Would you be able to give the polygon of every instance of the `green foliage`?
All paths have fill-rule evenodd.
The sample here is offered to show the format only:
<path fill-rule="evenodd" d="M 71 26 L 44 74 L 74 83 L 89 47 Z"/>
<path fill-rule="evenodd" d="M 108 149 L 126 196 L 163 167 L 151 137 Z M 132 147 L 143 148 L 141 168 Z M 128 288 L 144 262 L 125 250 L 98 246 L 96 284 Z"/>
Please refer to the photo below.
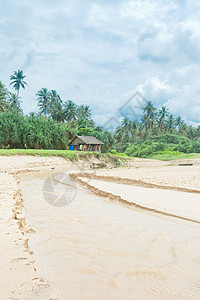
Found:
<path fill-rule="evenodd" d="M 110 133 L 112 132 L 106 131 L 108 130 L 102 131 L 104 130 L 100 131 L 99 130 L 98 126 L 97 129 L 99 131 L 94 130 L 93 136 L 94 136 L 98 139 L 104 143 L 105 144 L 101 146 L 102 152 L 108 152 L 109 150 L 112 146 L 114 142 L 114 138 L 112 134 Z"/>
<path fill-rule="evenodd" d="M 162 151 L 149 157 L 149 158 L 154 159 L 167 161 L 171 160 L 180 159 L 193 159 L 200 158 L 200 154 L 194 153 L 188 153 L 190 154 L 179 152 L 180 151 L 165 150 L 167 151 Z"/>
<path fill-rule="evenodd" d="M 21 104 L 21 99 L 18 94 L 16 94 L 9 92 L 1 81 L 0 82 L 0 112 L 7 112 L 13 110 L 11 111 L 15 111 L 19 113 L 22 113 Z"/>
<path fill-rule="evenodd" d="M 70 121 L 77 120 L 78 118 L 78 113 L 77 109 L 78 109 L 77 103 L 76 105 L 72 100 L 68 100 L 68 101 L 64 103 L 64 110 L 65 120 Z"/>
<path fill-rule="evenodd" d="M 76 152 L 67 150 L 45 150 L 27 149 L 0 149 L 0 155 L 8 156 L 19 155 L 24 155 L 37 156 L 46 157 L 57 156 L 74 161 L 78 161 L 78 156 Z"/>
<path fill-rule="evenodd" d="M 2 101 L 6 101 L 7 99 L 8 91 L 2 82 L 0 80 L 0 103 Z"/>
<path fill-rule="evenodd" d="M 136 157 L 147 157 L 152 154 L 165 149 L 165 144 L 163 143 L 157 142 L 153 142 L 150 140 L 148 140 L 142 143 L 136 144 L 131 145 L 126 149 L 125 154 L 129 156 Z"/>
<path fill-rule="evenodd" d="M 24 148 L 24 135 L 26 131 L 27 125 L 25 118 L 24 119 L 23 115 L 14 112 L 10 113 L 0 113 L 0 146 L 1 148 L 5 148 L 9 147 L 10 148 Z"/>
<path fill-rule="evenodd" d="M 139 143 L 133 144 L 128 146 L 125 152 L 126 154 L 130 156 L 141 157 L 148 157 L 161 152 L 162 151 L 176 151 L 186 153 L 191 153 L 194 149 L 194 147 L 192 141 L 185 137 L 180 136 L 172 134 L 166 134 L 164 135 L 156 136 L 152 136 L 151 139 L 145 141 L 141 143 Z M 196 141 L 195 147 L 197 148 L 199 147 L 199 143 Z"/>
<path fill-rule="evenodd" d="M 90 120 L 91 118 L 91 110 L 89 105 L 80 105 L 77 109 L 77 111 L 79 119 L 81 119 L 81 118 L 86 120 Z"/>
<path fill-rule="evenodd" d="M 78 133 L 78 135 L 83 136 L 93 136 L 94 134 L 94 133 L 93 129 L 89 128 L 90 127 L 86 127 L 84 128 L 79 128 Z"/>
<path fill-rule="evenodd" d="M 0 149 L 0 155 L 5 156 L 21 155 L 26 156 L 30 156 L 51 157 L 55 156 L 60 157 L 62 157 L 71 161 L 77 161 L 80 159 L 86 160 L 87 161 L 91 160 L 92 157 L 96 157 L 100 162 L 99 163 L 95 163 L 91 166 L 94 168 L 103 168 L 107 166 L 107 163 L 114 163 L 115 167 L 119 167 L 121 164 L 120 160 L 116 157 L 111 160 L 110 156 L 107 154 L 102 154 L 98 152 L 83 152 L 64 150 L 50 150 L 30 149 Z"/>
<path fill-rule="evenodd" d="M 21 70 L 17 70 L 19 71 L 14 71 L 14 74 L 10 76 L 11 83 L 10 83 L 16 91 L 17 92 L 17 96 L 19 96 L 19 92 L 20 88 L 26 89 L 25 88 L 25 87 L 27 84 L 24 80 L 24 79 L 26 76 L 27 75 L 23 75 L 23 71 Z"/>
<path fill-rule="evenodd" d="M 193 153 L 200 153 L 200 140 L 194 140 L 192 144 L 191 151 Z"/>
<path fill-rule="evenodd" d="M 66 149 L 67 145 L 69 141 L 76 132 L 72 129 L 66 124 L 56 123 L 51 119 L 47 118 L 43 118 L 36 116 L 30 117 L 21 115 L 16 112 L 9 113 L 0 113 L 0 148 L 16 148 L 47 149 Z"/>
<path fill-rule="evenodd" d="M 50 112 L 50 93 L 47 88 L 43 88 L 36 93 L 36 94 L 38 102 L 39 109 L 40 113 L 44 115 L 48 115 Z"/>
<path fill-rule="evenodd" d="M 19 99 L 21 99 L 17 94 L 9 93 L 8 96 L 8 103 L 11 109 L 11 110 L 15 110 L 17 112 L 22 113 L 21 104 L 21 100 Z"/>
<path fill-rule="evenodd" d="M 119 153 L 115 150 L 111 150 L 110 153 L 110 154 L 114 156 L 125 157 L 129 157 L 124 153 Z"/>
<path fill-rule="evenodd" d="M 141 108 L 142 114 L 140 120 L 132 120 L 125 118 L 122 120 L 121 125 L 116 128 L 114 135 L 100 126 L 96 126 L 92 118 L 92 113 L 89 105 L 78 105 L 71 100 L 63 102 L 57 91 L 44 88 L 40 89 L 36 94 L 38 102 L 39 114 L 32 113 L 28 116 L 24 116 L 20 105 L 21 101 L 19 95 L 19 91 L 27 85 L 24 80 L 25 76 L 22 70 L 17 70 L 10 76 L 11 84 L 16 91 L 16 94 L 10 93 L 4 85 L 0 81 L 0 148 L 12 148 L 53 149 L 66 149 L 69 140 L 75 135 L 94 136 L 105 144 L 101 146 L 102 152 L 108 152 L 115 156 L 153 157 L 151 155 L 163 155 L 171 151 L 174 153 L 191 153 L 193 152 L 200 153 L 200 126 L 196 128 L 188 125 L 178 116 L 171 115 L 168 108 L 164 106 L 157 109 L 152 101 L 147 100 Z"/>
<path fill-rule="evenodd" d="M 156 136 L 152 136 L 151 139 L 152 141 L 164 143 L 169 144 L 176 144 L 183 143 L 189 141 L 191 141 L 187 138 L 179 135 L 171 134 L 167 133 L 167 134 L 158 135 Z"/>

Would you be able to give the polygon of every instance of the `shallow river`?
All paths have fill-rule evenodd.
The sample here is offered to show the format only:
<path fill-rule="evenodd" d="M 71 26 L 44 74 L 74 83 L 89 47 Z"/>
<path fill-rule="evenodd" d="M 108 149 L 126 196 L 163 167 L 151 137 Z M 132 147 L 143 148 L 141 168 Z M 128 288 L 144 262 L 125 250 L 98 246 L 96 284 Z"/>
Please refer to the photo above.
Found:
<path fill-rule="evenodd" d="M 200 299 L 200 225 L 191 222 L 140 210 L 105 198 L 99 197 L 78 186 L 77 190 L 66 174 L 54 174 L 49 178 L 47 173 L 36 175 L 32 174 L 20 176 L 21 184 L 25 201 L 27 223 L 37 232 L 30 238 L 30 245 L 35 254 L 37 266 L 45 278 L 49 280 L 64 299 L 90 300 L 103 299 L 125 300 L 132 299 Z M 148 188 L 146 192 L 148 198 Z"/>

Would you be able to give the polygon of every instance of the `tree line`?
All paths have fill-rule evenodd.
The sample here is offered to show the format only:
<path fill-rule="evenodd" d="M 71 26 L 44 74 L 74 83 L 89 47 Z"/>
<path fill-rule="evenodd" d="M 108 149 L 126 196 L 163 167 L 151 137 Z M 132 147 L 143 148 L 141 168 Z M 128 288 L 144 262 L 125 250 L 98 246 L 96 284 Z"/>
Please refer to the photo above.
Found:
<path fill-rule="evenodd" d="M 174 116 L 167 107 L 163 106 L 160 108 L 155 107 L 152 101 L 146 101 L 142 107 L 142 114 L 139 121 L 124 118 L 120 126 L 117 127 L 114 134 L 115 146 L 115 150 L 119 152 L 124 152 L 128 155 L 140 157 L 146 157 L 159 151 L 170 150 L 183 152 L 187 153 L 192 152 L 200 152 L 200 126 L 196 127 L 189 125 L 179 116 Z"/>
<path fill-rule="evenodd" d="M 21 105 L 20 88 L 26 89 L 27 84 L 24 80 L 26 76 L 24 75 L 22 70 L 14 71 L 14 74 L 10 76 L 11 83 L 9 84 L 14 88 L 15 93 L 10 92 L 1 81 L 0 84 L 0 148 L 20 148 L 43 149 L 67 149 L 67 145 L 74 135 L 92 135 L 104 142 L 102 149 L 103 151 L 107 151 L 113 145 L 113 137 L 111 133 L 96 125 L 91 116 L 91 109 L 89 105 L 78 105 L 72 100 L 63 101 L 56 90 L 49 90 L 45 88 L 40 89 L 36 94 L 39 113 L 32 112 L 28 115 L 24 115 Z"/>
<path fill-rule="evenodd" d="M 169 149 L 185 152 L 200 152 L 200 147 L 199 143 L 200 137 L 200 126 L 196 127 L 187 125 L 183 119 L 179 116 L 175 116 L 169 112 L 167 107 L 156 108 L 152 101 L 146 101 L 142 107 L 142 112 L 140 120 L 124 118 L 113 134 L 99 126 L 98 127 L 92 119 L 92 112 L 89 105 L 78 105 L 72 100 L 63 101 L 56 90 L 49 90 L 46 88 L 42 88 L 36 93 L 36 97 L 38 105 L 38 113 L 31 113 L 28 115 L 24 115 L 21 105 L 20 89 L 24 89 L 28 86 L 25 80 L 26 75 L 24 75 L 22 69 L 14 72 L 10 77 L 10 84 L 13 88 L 15 92 L 10 92 L 1 81 L 0 84 L 0 148 L 7 148 L 59 149 L 67 149 L 67 145 L 70 139 L 75 135 L 92 135 L 104 142 L 103 151 L 119 152 L 134 156 L 147 156 L 158 151 Z"/>

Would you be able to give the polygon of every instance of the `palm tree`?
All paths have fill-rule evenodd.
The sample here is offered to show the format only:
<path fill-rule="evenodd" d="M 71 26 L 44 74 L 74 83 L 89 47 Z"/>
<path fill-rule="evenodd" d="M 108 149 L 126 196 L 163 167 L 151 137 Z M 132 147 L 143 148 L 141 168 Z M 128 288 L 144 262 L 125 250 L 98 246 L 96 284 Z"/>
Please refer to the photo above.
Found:
<path fill-rule="evenodd" d="M 29 118 L 33 119 L 38 116 L 37 115 L 35 112 L 30 112 L 29 114 Z"/>
<path fill-rule="evenodd" d="M 121 126 L 126 128 L 127 127 L 129 122 L 128 118 L 125 117 L 122 121 Z"/>
<path fill-rule="evenodd" d="M 89 105 L 82 105 L 78 107 L 77 112 L 80 119 L 82 118 L 85 119 L 90 119 L 91 117 L 91 110 Z"/>
<path fill-rule="evenodd" d="M 138 126 L 138 122 L 135 120 L 131 121 L 129 121 L 128 126 L 129 131 L 130 133 L 130 137 L 131 141 L 135 141 L 136 139 L 137 132 Z"/>
<path fill-rule="evenodd" d="M 77 120 L 78 114 L 77 110 L 77 106 L 72 100 L 68 100 L 68 101 L 64 103 L 64 110 L 65 118 L 68 122 L 69 121 Z"/>
<path fill-rule="evenodd" d="M 155 108 L 153 103 L 151 102 L 153 101 L 146 101 L 145 104 L 142 109 L 144 113 L 142 119 L 142 121 L 146 130 L 151 130 L 153 127 L 155 118 L 156 108 Z"/>
<path fill-rule="evenodd" d="M 59 121 L 64 121 L 64 114 L 62 104 L 63 106 L 63 102 L 60 97 L 56 90 L 51 90 L 49 93 L 49 100 L 50 110 L 49 112 L 53 119 Z"/>
<path fill-rule="evenodd" d="M 50 94 L 47 88 L 42 88 L 41 90 L 36 93 L 37 98 L 38 102 L 39 109 L 41 114 L 48 115 L 50 112 Z"/>
<path fill-rule="evenodd" d="M 1 81 L 0 82 L 0 111 L 3 112 L 8 110 L 9 106 L 7 102 L 8 95 L 8 91 L 7 90 Z"/>
<path fill-rule="evenodd" d="M 117 142 L 120 143 L 122 139 L 123 131 L 122 133 L 122 128 L 123 127 L 119 126 L 115 129 L 114 137 Z"/>
<path fill-rule="evenodd" d="M 52 119 L 58 122 L 64 122 L 65 118 L 64 110 L 63 109 L 62 104 L 61 102 L 57 102 L 52 109 L 51 114 Z"/>
<path fill-rule="evenodd" d="M 22 80 L 27 76 L 25 75 L 23 75 L 23 71 L 21 70 L 17 70 L 19 71 L 14 71 L 14 75 L 11 75 L 10 78 L 11 82 L 10 85 L 13 85 L 14 88 L 17 92 L 17 96 L 19 96 L 19 91 L 22 86 L 23 90 L 27 84 L 25 81 Z"/>
<path fill-rule="evenodd" d="M 13 93 L 9 93 L 8 103 L 9 103 L 10 108 L 18 112 L 22 112 L 21 105 L 20 103 L 23 102 L 19 99 L 21 99 L 18 95 Z"/>
<path fill-rule="evenodd" d="M 50 102 L 50 106 L 53 108 L 57 103 L 62 103 L 62 101 L 56 90 L 51 90 L 49 93 Z"/>
<path fill-rule="evenodd" d="M 161 109 L 160 108 L 157 114 L 158 118 L 159 129 L 161 129 L 162 126 L 165 119 L 168 115 L 169 111 L 169 109 L 164 106 L 162 106 Z"/>
<path fill-rule="evenodd" d="M 173 114 L 169 114 L 167 121 L 167 126 L 168 130 L 170 130 L 171 131 L 175 124 L 174 119 L 174 118 Z"/>
<path fill-rule="evenodd" d="M 95 122 L 91 119 L 87 120 L 87 126 L 94 129 L 96 125 L 95 126 Z"/>
<path fill-rule="evenodd" d="M 6 100 L 8 93 L 7 89 L 6 88 L 2 82 L 0 80 L 0 100 Z"/>
<path fill-rule="evenodd" d="M 175 126 L 178 127 L 180 126 L 181 122 L 182 121 L 180 116 L 177 116 L 175 120 Z"/>
<path fill-rule="evenodd" d="M 195 128 L 190 125 L 190 126 L 187 127 L 187 131 L 186 134 L 187 132 L 187 137 L 191 140 L 193 141 L 196 137 L 196 128 Z"/>
<path fill-rule="evenodd" d="M 187 131 L 187 127 L 186 123 L 182 120 L 179 125 L 178 132 L 182 135 L 186 135 Z"/>
<path fill-rule="evenodd" d="M 96 132 L 102 132 L 103 131 L 102 127 L 98 125 L 95 129 Z"/>
<path fill-rule="evenodd" d="M 9 110 L 9 106 L 8 102 L 0 98 L 0 112 L 5 112 Z"/>

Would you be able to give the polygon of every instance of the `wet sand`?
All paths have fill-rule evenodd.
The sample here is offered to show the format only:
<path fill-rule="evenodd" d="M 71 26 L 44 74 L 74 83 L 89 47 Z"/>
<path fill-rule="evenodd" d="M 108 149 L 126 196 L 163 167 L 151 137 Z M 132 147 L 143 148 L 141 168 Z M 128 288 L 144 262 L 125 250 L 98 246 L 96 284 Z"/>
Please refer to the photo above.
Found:
<path fill-rule="evenodd" d="M 63 299 L 180 299 L 198 299 L 200 295 L 200 255 L 199 251 L 200 241 L 199 224 L 135 208 L 92 193 L 78 184 L 76 197 L 70 204 L 64 207 L 56 207 L 41 197 L 41 191 L 44 187 L 44 182 L 49 174 L 39 176 L 35 176 L 20 178 L 27 208 L 27 220 L 38 234 L 31 240 L 31 246 L 37 253 L 38 266 L 44 277 L 56 286 Z M 146 189 L 145 194 L 141 196 L 141 188 L 136 188 L 132 194 L 138 201 L 145 200 L 148 196 L 152 201 L 152 205 L 157 203 L 159 199 L 166 198 L 166 192 L 170 192 L 171 206 L 164 209 L 172 209 L 175 200 L 175 210 L 178 210 L 178 204 L 177 193 L 183 195 L 187 203 L 187 196 L 193 196 L 193 194 L 161 190 L 153 190 Z M 113 193 L 122 193 L 123 197 L 129 197 L 131 202 L 130 190 L 126 192 L 126 188 L 134 188 L 129 185 L 123 187 L 116 183 L 108 183 L 95 180 L 84 179 L 91 184 Z M 69 188 L 67 172 L 63 187 L 61 184 L 61 194 Z M 200 195 L 197 195 L 198 199 L 188 199 L 197 205 Z M 54 175 L 56 180 L 55 185 L 59 180 L 59 175 Z M 158 191 L 157 200 L 153 198 Z M 193 217 L 199 218 L 198 211 L 197 213 Z M 196 210 L 191 210 L 189 214 L 193 214 Z M 182 209 L 177 212 L 181 215 Z M 188 211 L 183 209 L 183 214 Z M 34 194 L 34 205 L 32 200 Z"/>
<path fill-rule="evenodd" d="M 72 170 L 71 164 L 62 159 L 32 157 L 4 158 L 0 157 L 0 171 L 5 173 L 0 173 L 2 190 L 1 197 L 1 205 L 2 213 L 0 225 L 3 233 L 1 248 L 1 281 L 0 294 L 3 299 L 55 299 L 59 293 L 59 299 L 190 299 L 200 299 L 200 256 L 199 252 L 200 242 L 199 224 L 143 210 L 113 200 L 108 197 L 101 197 L 91 192 L 78 183 L 71 183 L 68 175 Z M 135 179 L 156 184 L 194 189 L 199 190 L 199 161 L 194 161 L 194 167 L 180 167 L 163 162 L 136 160 L 126 168 L 90 171 L 98 175 Z M 177 194 L 182 192 L 151 189 L 144 191 L 139 187 L 84 178 L 89 183 L 112 194 L 116 193 L 131 201 L 138 201 L 146 205 L 150 202 L 152 207 L 162 209 L 164 203 L 170 205 L 163 208 L 168 211 L 172 210 L 179 215 L 187 214 L 194 219 L 199 219 L 198 208 L 200 195 L 193 199 L 193 193 L 184 193 L 183 205 L 178 203 L 183 199 L 178 199 Z M 52 201 L 49 182 L 44 185 L 50 174 L 55 178 L 54 189 L 59 197 L 57 201 Z M 62 194 L 76 196 L 66 204 Z M 24 172 L 28 174 L 16 178 L 15 174 L 19 174 Z M 187 211 L 187 199 L 192 203 L 192 207 L 189 203 Z M 64 182 L 62 174 L 67 171 Z M 76 186 L 78 193 L 73 193 Z M 169 191 L 170 197 L 166 196 Z"/>
<path fill-rule="evenodd" d="M 146 210 L 150 211 L 154 211 L 158 213 L 176 217 L 176 218 L 183 219 L 195 222 L 200 224 L 200 191 L 192 189 L 193 190 L 187 189 L 185 193 L 185 189 L 179 188 L 175 191 L 173 187 L 170 191 L 170 187 L 166 190 L 163 186 L 158 188 L 158 185 L 151 185 L 151 188 L 136 185 L 130 181 L 129 184 L 123 183 L 118 183 L 118 181 L 121 182 L 121 180 L 116 180 L 116 178 L 107 176 L 105 177 L 94 175 L 91 177 L 96 179 L 91 179 L 88 184 L 88 179 L 87 174 L 80 174 L 80 176 L 76 175 L 75 179 L 91 191 L 98 195 L 101 195 L 105 197 L 111 197 L 111 199 Z M 113 183 L 113 178 L 115 180 Z M 72 178 L 74 177 L 72 174 Z"/>
<path fill-rule="evenodd" d="M 64 160 L 55 158 L 25 157 L 19 156 L 21 157 L 14 156 L 16 157 L 0 157 L 0 207 L 1 211 L 0 222 L 1 241 L 0 246 L 0 299 L 24 299 L 28 300 L 43 299 L 58 299 L 57 293 L 46 279 L 42 277 L 41 273 L 36 268 L 35 257 L 32 249 L 30 249 L 29 241 L 31 236 L 35 234 L 32 228 L 27 223 L 25 219 L 24 199 L 22 195 L 20 183 L 14 174 L 33 171 L 35 173 L 42 169 L 50 171 L 55 165 L 59 166 L 65 164 Z"/>
<path fill-rule="evenodd" d="M 175 187 L 179 187 L 191 189 L 196 189 L 200 190 L 200 159 L 194 159 L 180 160 L 165 162 L 153 160 L 139 159 L 134 159 L 134 161 L 129 161 L 129 166 L 125 168 L 114 168 L 107 170 L 97 170 L 95 175 L 112 176 L 122 178 L 127 178 L 144 181 L 145 182 L 160 185 Z M 183 163 L 188 164 L 193 164 L 193 166 L 178 166 Z"/>

